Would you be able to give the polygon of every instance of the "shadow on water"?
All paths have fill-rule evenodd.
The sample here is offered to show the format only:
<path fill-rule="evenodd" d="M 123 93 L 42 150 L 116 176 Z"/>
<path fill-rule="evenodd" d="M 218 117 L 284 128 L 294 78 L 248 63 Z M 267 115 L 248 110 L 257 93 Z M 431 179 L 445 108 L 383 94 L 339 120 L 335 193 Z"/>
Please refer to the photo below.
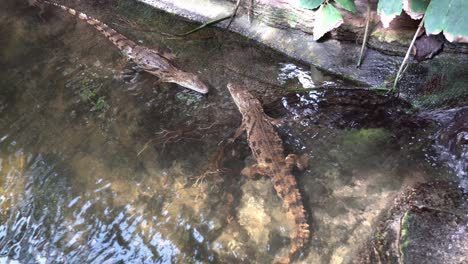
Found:
<path fill-rule="evenodd" d="M 426 156 L 427 136 L 410 128 L 423 126 L 402 113 L 404 108 L 379 95 L 353 90 L 338 92 L 317 91 L 284 96 L 288 89 L 320 86 L 350 88 L 353 84 L 319 72 L 238 36 L 216 29 L 209 29 L 187 39 L 166 38 L 161 32 L 184 32 L 195 26 L 191 23 L 148 8 L 133 1 L 119 1 L 101 5 L 90 5 L 91 1 L 84 1 L 76 7 L 88 11 L 129 37 L 150 46 L 161 46 L 174 52 L 184 69 L 198 73 L 212 88 L 212 93 L 204 97 L 173 84 L 152 85 L 156 78 L 143 73 L 128 79 L 120 77 L 122 71 L 130 67 L 110 42 L 84 23 L 53 9 L 47 9 L 39 17 L 38 10 L 14 1 L 8 1 L 0 13 L 0 221 L 0 262 L 39 263 L 203 263 L 250 262 L 267 263 L 288 251 L 290 230 L 285 214 L 268 178 L 252 181 L 242 178 L 239 173 L 250 156 L 245 137 L 226 148 L 223 169 L 218 178 L 209 177 L 195 185 L 195 179 L 207 169 L 219 143 L 233 133 L 240 124 L 241 118 L 225 87 L 228 82 L 242 83 L 266 102 L 268 113 L 284 116 L 287 124 L 279 130 L 288 152 L 309 154 L 310 168 L 298 177 L 312 228 L 312 239 L 302 259 L 307 263 L 336 263 L 351 258 L 364 238 L 368 235 L 376 218 L 403 186 L 435 177 L 450 179 L 451 175 Z"/>

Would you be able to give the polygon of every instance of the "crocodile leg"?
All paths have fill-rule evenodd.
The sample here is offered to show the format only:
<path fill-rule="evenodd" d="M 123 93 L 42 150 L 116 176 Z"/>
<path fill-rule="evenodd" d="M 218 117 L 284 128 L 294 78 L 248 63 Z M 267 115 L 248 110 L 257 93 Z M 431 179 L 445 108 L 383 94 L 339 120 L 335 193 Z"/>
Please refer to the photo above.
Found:
<path fill-rule="evenodd" d="M 234 135 L 230 138 L 228 139 L 228 143 L 230 144 L 234 143 L 237 138 L 245 131 L 245 126 L 244 122 L 243 122 L 236 131 Z"/>
<path fill-rule="evenodd" d="M 277 127 L 282 127 L 284 125 L 285 119 L 283 118 L 274 118 L 267 116 L 268 121 L 274 126 Z"/>
<path fill-rule="evenodd" d="M 254 164 L 254 165 L 247 167 L 244 168 L 241 172 L 241 174 L 249 178 L 254 178 L 256 174 L 257 175 L 266 175 L 269 173 L 267 172 L 268 166 L 267 166 L 263 164 Z"/>
<path fill-rule="evenodd" d="M 308 164 L 308 156 L 305 154 L 301 155 L 301 156 L 294 154 L 289 154 L 285 159 L 285 161 L 288 167 L 292 169 L 295 165 L 300 171 L 304 171 L 307 168 Z"/>

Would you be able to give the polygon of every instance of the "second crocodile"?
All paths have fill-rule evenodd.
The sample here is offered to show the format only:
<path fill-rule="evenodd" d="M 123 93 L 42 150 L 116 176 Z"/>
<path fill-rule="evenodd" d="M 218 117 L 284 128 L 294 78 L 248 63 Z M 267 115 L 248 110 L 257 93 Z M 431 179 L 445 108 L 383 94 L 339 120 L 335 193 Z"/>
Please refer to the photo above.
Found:
<path fill-rule="evenodd" d="M 138 45 L 113 29 L 104 23 L 81 12 L 54 2 L 46 1 L 41 2 L 58 7 L 66 11 L 70 14 L 76 16 L 82 20 L 93 26 L 106 37 L 130 60 L 137 64 L 138 67 L 147 72 L 160 78 L 159 82 L 166 82 L 175 83 L 190 89 L 204 94 L 208 93 L 208 86 L 201 81 L 196 74 L 183 71 L 176 67 L 172 61 L 170 56 L 157 50 Z"/>
<path fill-rule="evenodd" d="M 292 174 L 292 169 L 298 160 L 298 156 L 290 153 L 286 158 L 284 155 L 283 143 L 273 127 L 271 118 L 266 115 L 259 100 L 242 88 L 232 84 L 228 84 L 228 88 L 234 101 L 243 117 L 242 125 L 235 137 L 239 136 L 240 132 L 245 130 L 247 134 L 247 139 L 253 155 L 257 163 L 242 170 L 242 174 L 246 176 L 251 177 L 257 174 L 270 176 L 277 194 L 282 198 L 284 207 L 288 210 L 288 219 L 294 221 L 295 229 L 294 234 L 291 235 L 291 248 L 289 252 L 289 256 L 278 261 L 282 263 L 289 263 L 296 254 L 305 244 L 309 239 L 309 226 L 306 218 L 301 195 L 298 189 L 295 177 Z"/>

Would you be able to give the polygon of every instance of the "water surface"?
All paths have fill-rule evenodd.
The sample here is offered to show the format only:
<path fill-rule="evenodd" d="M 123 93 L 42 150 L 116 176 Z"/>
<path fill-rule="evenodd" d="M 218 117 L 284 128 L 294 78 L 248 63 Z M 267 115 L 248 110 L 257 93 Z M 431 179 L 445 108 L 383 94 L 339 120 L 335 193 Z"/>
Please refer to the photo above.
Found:
<path fill-rule="evenodd" d="M 268 179 L 249 180 L 242 177 L 239 171 L 252 160 L 244 137 L 226 147 L 223 162 L 219 168 L 212 166 L 220 142 L 230 136 L 240 124 L 241 118 L 225 87 L 228 82 L 242 83 L 267 103 L 281 99 L 288 89 L 317 87 L 351 87 L 355 85 L 325 74 L 241 37 L 218 29 L 210 29 L 184 39 L 169 37 L 161 32 L 183 33 L 196 25 L 161 12 L 153 11 L 132 1 L 120 1 L 114 5 L 79 5 L 92 15 L 103 20 L 130 38 L 150 47 L 160 46 L 176 54 L 180 65 L 186 70 L 198 73 L 213 90 L 205 97 L 173 84 L 153 85 L 157 78 L 143 73 L 122 78 L 122 72 L 132 67 L 107 40 L 88 25 L 59 11 L 49 10 L 39 16 L 36 10 L 8 0 L 0 16 L 0 262 L 27 263 L 267 263 L 289 251 L 290 229 L 285 212 Z M 297 176 L 311 227 L 311 240 L 300 261 L 307 263 L 341 263 L 350 260 L 371 232 L 377 216 L 392 203 L 392 198 L 405 186 L 430 179 L 452 179 L 452 175 L 430 157 L 428 135 L 410 130 L 404 136 L 397 123 L 386 125 L 360 119 L 340 124 L 343 109 L 332 107 L 323 112 L 318 102 L 332 100 L 321 92 L 311 91 L 290 102 L 285 98 L 281 101 L 287 113 L 285 125 L 278 129 L 288 153 L 308 154 L 310 167 Z M 371 110 L 358 107 L 351 116 L 367 115 Z"/>

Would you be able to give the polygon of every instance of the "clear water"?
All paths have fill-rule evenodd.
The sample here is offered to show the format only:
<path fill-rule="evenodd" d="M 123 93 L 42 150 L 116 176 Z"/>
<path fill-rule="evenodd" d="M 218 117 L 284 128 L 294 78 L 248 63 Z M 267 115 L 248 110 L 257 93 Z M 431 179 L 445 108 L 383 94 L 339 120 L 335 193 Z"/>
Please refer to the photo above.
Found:
<path fill-rule="evenodd" d="M 107 40 L 86 24 L 60 12 L 46 11 L 40 18 L 35 10 L 7 0 L 0 15 L 0 263 L 268 263 L 289 251 L 289 230 L 285 212 L 268 179 L 246 180 L 239 173 L 249 159 L 250 154 L 244 137 L 227 147 L 220 174 L 211 174 L 213 158 L 220 142 L 230 136 L 240 124 L 241 118 L 225 87 L 228 82 L 242 83 L 267 102 L 280 98 L 289 89 L 314 85 L 345 86 L 349 84 L 300 64 L 243 38 L 217 29 L 210 29 L 185 39 L 167 37 L 160 32 L 184 32 L 196 26 L 163 13 L 151 11 L 130 1 L 120 1 L 118 6 L 81 6 L 131 38 L 150 46 L 160 46 L 173 50 L 184 69 L 196 72 L 212 86 L 212 93 L 204 97 L 172 84 L 152 85 L 156 78 L 143 73 L 129 79 L 120 77 L 122 71 L 131 67 Z M 416 133 L 399 140 L 399 132 L 370 124 L 364 129 L 342 129 L 323 121 L 303 118 L 321 110 L 305 98 L 299 102 L 311 108 L 304 112 L 293 111 L 297 106 L 284 103 L 292 114 L 287 116 L 286 125 L 278 130 L 289 153 L 309 154 L 309 169 L 297 175 L 311 227 L 311 239 L 299 263 L 341 263 L 351 259 L 371 231 L 378 214 L 385 210 L 399 190 L 416 182 L 433 178 L 452 179 L 451 175 L 424 152 L 428 137 Z M 320 97 L 320 93 L 310 92 L 309 97 Z M 200 175 L 208 176 L 198 181 Z"/>

